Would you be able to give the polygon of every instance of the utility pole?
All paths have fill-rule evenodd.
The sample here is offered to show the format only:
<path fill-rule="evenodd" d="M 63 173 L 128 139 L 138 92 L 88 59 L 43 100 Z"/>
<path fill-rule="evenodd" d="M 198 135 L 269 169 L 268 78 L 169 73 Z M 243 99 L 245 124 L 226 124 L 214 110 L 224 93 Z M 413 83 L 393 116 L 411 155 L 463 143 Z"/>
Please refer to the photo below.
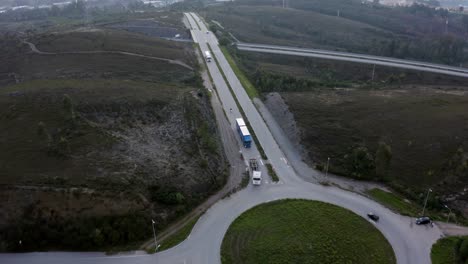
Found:
<path fill-rule="evenodd" d="M 445 34 L 449 33 L 448 32 L 448 27 L 449 21 L 447 16 L 446 21 L 445 30 Z"/>
<path fill-rule="evenodd" d="M 425 200 L 423 210 L 422 212 L 422 216 L 424 216 L 424 214 L 427 203 L 430 191 L 431 193 L 432 191 L 429 187 Z"/>
<path fill-rule="evenodd" d="M 373 66 L 372 77 L 372 81 L 374 81 L 375 73 L 375 63 Z"/>
<path fill-rule="evenodd" d="M 449 213 L 447 217 L 447 221 L 446 221 L 448 224 L 451 213 L 451 209 L 446 205 L 443 206 L 449 210 Z"/>
<path fill-rule="evenodd" d="M 157 251 L 159 247 L 159 245 L 157 243 L 155 231 L 155 227 L 154 226 L 156 222 L 152 219 L 152 225 L 154 238 L 155 246 L 155 251 Z"/>
<path fill-rule="evenodd" d="M 329 156 L 327 160 L 326 173 L 326 178 L 328 176 L 328 172 L 329 168 L 330 157 Z"/>

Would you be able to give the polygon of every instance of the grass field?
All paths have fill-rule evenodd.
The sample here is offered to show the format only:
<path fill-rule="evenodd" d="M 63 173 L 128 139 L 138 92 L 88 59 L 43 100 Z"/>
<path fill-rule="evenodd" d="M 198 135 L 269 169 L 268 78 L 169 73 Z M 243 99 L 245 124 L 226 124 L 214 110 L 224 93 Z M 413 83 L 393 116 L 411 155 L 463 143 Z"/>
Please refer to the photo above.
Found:
<path fill-rule="evenodd" d="M 245 6 L 241 5 L 234 8 L 226 7 L 220 7 L 209 10 L 207 14 L 209 19 L 220 21 L 224 27 L 242 41 L 246 42 L 265 43 L 306 47 L 308 46 L 333 48 L 337 43 L 345 39 L 355 41 L 347 44 L 357 49 L 367 41 L 372 43 L 372 39 L 382 39 L 388 32 L 365 24 L 329 16 L 314 12 L 292 9 L 283 9 L 278 7 L 266 6 Z"/>
<path fill-rule="evenodd" d="M 412 216 L 416 216 L 420 214 L 422 210 L 420 207 L 410 202 L 411 201 L 406 201 L 401 197 L 393 193 L 387 192 L 380 189 L 372 189 L 367 192 L 372 198 L 378 202 L 403 215 Z"/>
<path fill-rule="evenodd" d="M 4 184 L 47 182 L 47 179 L 56 177 L 65 173 L 67 184 L 78 184 L 89 183 L 93 178 L 92 167 L 88 167 L 88 174 L 91 178 L 83 177 L 81 169 L 84 161 L 63 160 L 59 157 L 44 155 L 45 144 L 36 130 L 38 122 L 44 122 L 53 135 L 60 135 L 60 130 L 68 127 L 66 113 L 61 104 L 64 94 L 69 94 L 75 105 L 76 109 L 82 116 L 90 119 L 89 123 L 85 122 L 75 129 L 79 131 L 79 135 L 70 135 L 70 147 L 75 155 L 79 156 L 87 153 L 92 149 L 96 151 L 107 148 L 115 144 L 115 138 L 105 131 L 113 128 L 105 126 L 105 115 L 98 117 L 101 111 L 106 112 L 107 105 L 125 103 L 131 108 L 139 105 L 152 104 L 157 109 L 161 109 L 188 90 L 182 87 L 133 81 L 122 82 L 115 80 L 70 80 L 37 80 L 3 88 L 0 93 L 0 107 L 2 114 L 0 121 L 6 129 L 2 130 L 2 148 L 9 149 L 8 155 L 2 155 L 2 171 L 0 175 L 0 182 Z M 110 167 L 112 163 L 110 159 L 100 164 L 94 159 L 94 166 Z M 124 129 L 126 121 L 122 120 L 120 129 Z M 90 156 L 89 162 L 97 157 Z M 114 130 L 119 125 L 113 124 Z M 114 109 L 118 111 L 123 109 Z"/>
<path fill-rule="evenodd" d="M 460 237 L 445 237 L 447 238 L 442 238 L 437 241 L 432 247 L 431 252 L 431 256 L 432 264 L 457 264 L 461 263 L 457 258 L 455 247 Z M 468 239 L 468 237 L 464 237 L 464 239 Z"/>
<path fill-rule="evenodd" d="M 196 218 L 192 220 L 185 224 L 185 226 L 177 232 L 163 240 L 159 249 L 159 251 L 162 251 L 168 249 L 177 245 L 186 239 L 190 234 L 193 228 L 197 221 L 198 221 L 199 217 L 196 217 Z"/>
<path fill-rule="evenodd" d="M 345 263 L 373 264 L 382 263 L 396 263 L 395 257 L 392 248 L 381 233 L 367 221 L 361 217 L 349 211 L 336 206 L 320 202 L 301 200 L 282 200 L 257 206 L 244 213 L 233 222 L 225 235 L 221 250 L 222 263 L 226 264 L 233 263 Z"/>
<path fill-rule="evenodd" d="M 93 51 L 97 50 L 106 51 L 123 51 L 164 58 L 182 61 L 190 65 L 195 65 L 195 59 L 191 45 L 187 43 L 170 41 L 162 39 L 148 37 L 140 34 L 123 31 L 107 29 L 97 29 L 93 30 L 80 30 L 62 33 L 48 34 L 42 34 L 30 40 L 35 44 L 39 50 L 47 52 L 62 52 L 85 51 Z"/>
<path fill-rule="evenodd" d="M 427 186 L 440 183 L 439 188 L 452 187 L 460 180 L 449 175 L 450 167 L 447 162 L 453 159 L 453 165 L 463 164 L 464 161 L 457 161 L 457 151 L 462 151 L 467 140 L 465 123 L 468 117 L 465 106 L 468 102 L 468 97 L 461 92 L 423 88 L 403 87 L 399 89 L 377 90 L 342 89 L 325 89 L 312 92 L 282 93 L 301 129 L 302 141 L 309 151 L 309 156 L 318 163 L 325 163 L 327 157 L 331 157 L 330 170 L 341 173 L 346 172 L 347 168 L 345 156 L 358 145 L 366 146 L 373 157 L 376 152 L 378 143 L 382 141 L 391 146 L 392 157 L 387 180 L 395 180 L 409 186 Z"/>

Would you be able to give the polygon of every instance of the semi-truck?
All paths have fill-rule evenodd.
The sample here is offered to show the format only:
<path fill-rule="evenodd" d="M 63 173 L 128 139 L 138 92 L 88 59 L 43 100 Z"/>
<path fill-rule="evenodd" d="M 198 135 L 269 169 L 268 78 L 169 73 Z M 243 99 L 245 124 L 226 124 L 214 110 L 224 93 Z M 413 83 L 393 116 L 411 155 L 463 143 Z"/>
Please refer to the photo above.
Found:
<path fill-rule="evenodd" d="M 210 51 L 205 51 L 205 58 L 207 62 L 211 62 L 212 58 Z"/>
<path fill-rule="evenodd" d="M 236 127 L 244 147 L 246 148 L 250 148 L 251 146 L 252 138 L 248 129 L 243 119 L 241 118 L 237 118 L 236 121 Z"/>
<path fill-rule="evenodd" d="M 252 181 L 253 185 L 261 185 L 261 171 L 259 170 L 257 160 L 254 158 L 249 160 L 250 170 L 251 168 Z"/>

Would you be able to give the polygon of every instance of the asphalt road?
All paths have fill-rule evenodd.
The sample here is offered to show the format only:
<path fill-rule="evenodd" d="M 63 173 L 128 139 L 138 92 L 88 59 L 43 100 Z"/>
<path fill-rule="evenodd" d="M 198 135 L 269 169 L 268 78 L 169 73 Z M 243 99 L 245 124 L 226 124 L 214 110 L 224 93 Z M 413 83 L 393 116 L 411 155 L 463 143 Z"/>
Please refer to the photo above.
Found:
<path fill-rule="evenodd" d="M 416 61 L 399 59 L 361 54 L 331 51 L 316 49 L 309 49 L 270 45 L 246 43 L 238 43 L 236 47 L 240 50 L 257 52 L 278 54 L 320 58 L 327 59 L 353 62 L 385 66 L 408 69 L 412 70 L 430 72 L 454 76 L 464 77 L 468 77 L 468 69 L 438 64 L 428 63 Z"/>
<path fill-rule="evenodd" d="M 252 126 L 270 161 L 280 178 L 280 183 L 272 183 L 268 176 L 264 178 L 261 186 L 249 186 L 231 196 L 216 203 L 199 219 L 187 240 L 175 247 L 153 255 L 148 255 L 141 252 L 135 252 L 111 256 L 107 256 L 103 253 L 63 252 L 32 253 L 18 254 L 0 254 L 0 263 L 45 263 L 49 264 L 62 263 L 134 263 L 203 264 L 220 263 L 220 248 L 224 235 L 232 221 L 243 212 L 256 205 L 277 199 L 292 198 L 302 198 L 322 201 L 338 205 L 348 209 L 364 217 L 367 213 L 371 211 L 381 216 L 381 220 L 375 225 L 389 241 L 394 250 L 398 263 L 409 264 L 430 263 L 430 247 L 442 235 L 438 227 L 416 226 L 413 219 L 395 214 L 381 205 L 363 196 L 334 187 L 327 187 L 302 180 L 288 163 L 284 154 L 276 142 L 262 118 L 243 88 L 218 47 L 216 38 L 211 32 L 207 34 L 207 28 L 196 15 L 192 13 L 186 15 L 192 27 L 192 35 L 203 52 L 211 48 L 238 100 Z M 234 131 L 235 118 L 241 116 L 236 103 L 215 62 L 206 63 L 216 88 L 216 94 L 219 98 Z M 254 145 L 250 150 L 240 149 L 246 158 L 259 157 L 258 151 Z M 265 175 L 265 167 L 261 167 Z M 201 26 L 200 30 L 196 22 Z"/>

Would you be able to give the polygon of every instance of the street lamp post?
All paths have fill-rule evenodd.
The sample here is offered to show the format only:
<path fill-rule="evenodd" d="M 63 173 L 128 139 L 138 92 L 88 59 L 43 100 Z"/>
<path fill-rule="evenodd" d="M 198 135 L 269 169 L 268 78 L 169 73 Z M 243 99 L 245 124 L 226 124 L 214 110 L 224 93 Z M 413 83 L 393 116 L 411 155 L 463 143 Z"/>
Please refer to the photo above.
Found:
<path fill-rule="evenodd" d="M 156 251 L 157 251 L 158 247 L 157 241 L 156 239 L 155 228 L 154 226 L 156 222 L 152 219 L 152 224 L 154 239 Z"/>
<path fill-rule="evenodd" d="M 427 203 L 430 191 L 431 193 L 432 191 L 429 187 L 425 200 L 423 210 L 422 212 L 422 216 L 424 216 L 424 214 Z"/>
<path fill-rule="evenodd" d="M 451 209 L 446 205 L 443 206 L 449 210 L 449 213 L 447 217 L 447 221 L 446 221 L 448 224 L 451 213 Z"/>
<path fill-rule="evenodd" d="M 328 176 L 328 172 L 329 168 L 330 157 L 329 156 L 327 160 L 326 173 L 326 178 Z"/>

